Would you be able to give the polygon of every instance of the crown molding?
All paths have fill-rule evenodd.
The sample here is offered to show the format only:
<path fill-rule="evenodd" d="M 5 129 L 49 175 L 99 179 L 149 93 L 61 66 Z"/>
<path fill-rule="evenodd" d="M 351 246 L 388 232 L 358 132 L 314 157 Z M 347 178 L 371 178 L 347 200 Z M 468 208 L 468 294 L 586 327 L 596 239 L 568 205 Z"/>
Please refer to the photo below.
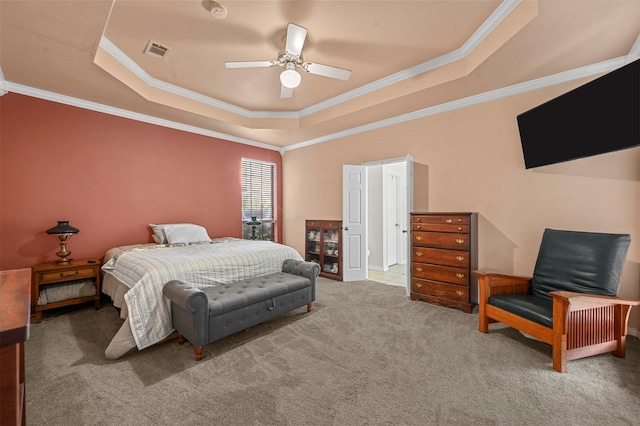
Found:
<path fill-rule="evenodd" d="M 1 66 L 0 67 L 0 96 L 2 96 L 6 94 L 8 92 L 7 87 L 7 82 L 5 81 Z"/>
<path fill-rule="evenodd" d="M 598 74 L 611 71 L 625 65 L 628 56 L 624 56 L 564 72 L 495 90 L 430 107 L 345 130 L 284 147 L 284 151 L 293 150 L 374 130 L 458 109 L 515 95 Z"/>
<path fill-rule="evenodd" d="M 271 119 L 299 119 L 352 100 L 448 64 L 467 57 L 523 0 L 503 0 L 496 9 L 461 47 L 451 52 L 359 87 L 298 111 L 252 111 L 184 88 L 153 78 L 106 37 L 102 35 L 98 46 L 119 62 L 147 85 L 174 94 L 248 118 Z"/>
<path fill-rule="evenodd" d="M 105 105 L 5 81 L 0 74 L 1 84 L 8 91 L 73 106 L 131 119 L 170 128 L 276 151 L 282 155 L 286 152 L 325 142 L 438 114 L 535 90 L 574 80 L 612 71 L 640 57 L 640 41 L 637 41 L 629 55 L 601 62 L 510 86 L 408 113 L 312 139 L 284 147 L 279 147 L 261 142 L 205 129 Z"/>
<path fill-rule="evenodd" d="M 280 151 L 281 147 L 276 146 L 253 140 L 206 129 L 156 117 L 89 101 L 14 83 L 6 82 L 7 90 L 11 92 L 90 110 L 130 119 L 160 126 L 202 135 L 276 151 Z"/>

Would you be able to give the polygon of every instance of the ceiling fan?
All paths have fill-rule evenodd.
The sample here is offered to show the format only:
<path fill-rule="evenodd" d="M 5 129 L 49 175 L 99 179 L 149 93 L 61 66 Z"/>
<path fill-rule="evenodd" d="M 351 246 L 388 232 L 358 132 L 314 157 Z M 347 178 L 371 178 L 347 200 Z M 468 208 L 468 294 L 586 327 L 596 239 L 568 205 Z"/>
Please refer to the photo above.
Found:
<path fill-rule="evenodd" d="M 281 87 L 281 98 L 288 98 L 292 96 L 294 88 L 298 87 L 301 81 L 301 77 L 297 70 L 299 68 L 309 73 L 342 80 L 346 81 L 350 78 L 351 74 L 350 70 L 304 61 L 301 53 L 307 34 L 307 29 L 292 23 L 288 23 L 285 47 L 284 52 L 280 54 L 276 61 L 237 61 L 225 62 L 225 68 L 250 68 L 271 67 L 278 66 L 285 69 L 280 75 Z"/>

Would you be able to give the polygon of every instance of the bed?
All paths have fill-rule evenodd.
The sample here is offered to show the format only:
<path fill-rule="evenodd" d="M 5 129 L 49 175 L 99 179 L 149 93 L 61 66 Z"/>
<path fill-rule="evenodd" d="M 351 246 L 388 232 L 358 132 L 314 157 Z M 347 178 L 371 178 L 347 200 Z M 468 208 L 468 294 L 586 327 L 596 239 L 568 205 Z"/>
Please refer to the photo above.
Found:
<path fill-rule="evenodd" d="M 268 241 L 256 241 L 233 238 L 219 238 L 207 241 L 164 241 L 160 238 L 156 244 L 139 244 L 112 248 L 106 252 L 102 269 L 103 273 L 102 292 L 110 297 L 116 307 L 120 309 L 120 315 L 124 322 L 105 351 L 105 357 L 116 360 L 134 348 L 141 350 L 164 340 L 174 331 L 171 324 L 170 303 L 162 294 L 163 284 L 174 279 L 182 280 L 199 288 L 203 288 L 280 271 L 285 259 L 303 260 L 300 254 L 291 247 Z"/>

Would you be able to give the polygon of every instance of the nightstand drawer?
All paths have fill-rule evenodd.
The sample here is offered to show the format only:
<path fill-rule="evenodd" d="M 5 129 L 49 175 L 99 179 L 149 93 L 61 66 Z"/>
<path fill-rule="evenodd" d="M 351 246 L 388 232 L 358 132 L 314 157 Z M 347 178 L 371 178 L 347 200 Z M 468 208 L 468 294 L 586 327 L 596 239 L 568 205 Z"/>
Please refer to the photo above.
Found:
<path fill-rule="evenodd" d="M 53 282 L 59 282 L 79 279 L 96 277 L 95 268 L 92 267 L 88 268 L 84 268 L 67 270 L 53 271 L 41 272 L 37 273 L 38 277 L 38 283 L 43 284 Z"/>

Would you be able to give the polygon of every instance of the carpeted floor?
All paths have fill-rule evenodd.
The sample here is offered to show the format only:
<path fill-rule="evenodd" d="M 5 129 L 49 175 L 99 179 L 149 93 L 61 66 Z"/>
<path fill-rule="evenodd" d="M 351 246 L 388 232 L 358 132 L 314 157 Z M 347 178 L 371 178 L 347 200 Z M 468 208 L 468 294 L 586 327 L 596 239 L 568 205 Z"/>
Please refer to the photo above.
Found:
<path fill-rule="evenodd" d="M 41 324 L 32 324 L 30 338 L 26 344 L 27 424 L 38 425 L 360 425 L 640 425 L 640 345 L 636 337 L 629 338 L 626 359 L 619 359 L 607 354 L 569 362 L 567 375 L 555 372 L 551 367 L 551 347 L 496 324 L 488 335 L 477 332 L 477 316 L 408 299 L 403 288 L 371 282 L 344 283 L 320 278 L 313 310 L 307 314 L 305 308 L 204 347 L 204 360 L 195 363 L 191 344 L 179 345 L 175 339 L 112 361 L 105 359 L 104 350 L 122 322 L 109 302 L 97 312 L 90 305 L 45 318 Z"/>

